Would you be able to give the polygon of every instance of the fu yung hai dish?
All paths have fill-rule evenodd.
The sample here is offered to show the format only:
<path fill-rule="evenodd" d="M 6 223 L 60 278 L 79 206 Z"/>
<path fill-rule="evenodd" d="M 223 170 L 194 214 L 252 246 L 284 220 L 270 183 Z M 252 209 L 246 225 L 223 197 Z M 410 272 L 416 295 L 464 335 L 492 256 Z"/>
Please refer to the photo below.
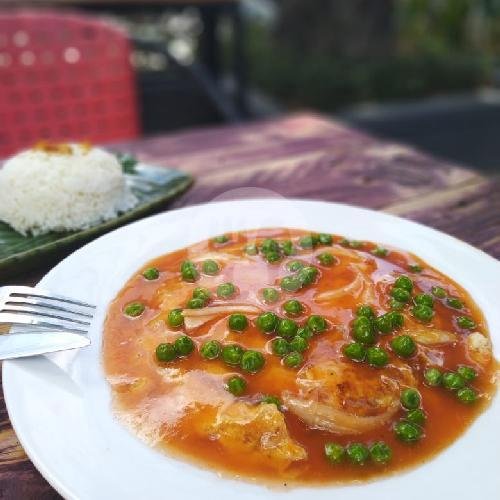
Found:
<path fill-rule="evenodd" d="M 266 229 L 223 235 L 155 259 L 134 274 L 110 306 L 104 330 L 103 359 L 118 418 L 144 441 L 168 454 L 187 459 L 233 477 L 288 485 L 299 484 L 346 483 L 384 476 L 425 462 L 458 439 L 488 405 L 496 389 L 497 366 L 483 315 L 467 292 L 452 280 L 410 253 L 368 242 L 348 240 L 339 236 L 286 229 Z"/>

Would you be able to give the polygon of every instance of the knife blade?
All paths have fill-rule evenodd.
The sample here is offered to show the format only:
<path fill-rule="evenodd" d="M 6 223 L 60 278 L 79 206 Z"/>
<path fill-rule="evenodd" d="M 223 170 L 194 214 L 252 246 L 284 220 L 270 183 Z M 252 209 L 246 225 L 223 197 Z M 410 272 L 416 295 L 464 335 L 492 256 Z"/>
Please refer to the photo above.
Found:
<path fill-rule="evenodd" d="M 39 330 L 28 330 L 17 333 L 12 333 L 0 334 L 0 360 L 11 359 L 22 357 L 38 355 L 58 351 L 85 347 L 92 344 L 88 336 L 64 331 L 43 331 Z"/>

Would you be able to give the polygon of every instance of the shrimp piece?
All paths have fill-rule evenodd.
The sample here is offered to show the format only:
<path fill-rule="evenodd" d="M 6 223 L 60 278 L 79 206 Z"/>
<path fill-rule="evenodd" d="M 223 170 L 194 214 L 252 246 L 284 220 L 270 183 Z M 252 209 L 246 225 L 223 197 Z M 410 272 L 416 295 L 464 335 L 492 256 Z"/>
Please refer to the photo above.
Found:
<path fill-rule="evenodd" d="M 410 369 L 406 370 L 395 367 L 363 373 L 352 366 L 345 363 L 328 361 L 311 367 L 300 374 L 297 380 L 299 395 L 284 393 L 283 398 L 286 407 L 312 428 L 325 430 L 338 434 L 360 434 L 385 424 L 396 412 L 399 407 L 400 385 L 414 385 L 415 381 Z"/>

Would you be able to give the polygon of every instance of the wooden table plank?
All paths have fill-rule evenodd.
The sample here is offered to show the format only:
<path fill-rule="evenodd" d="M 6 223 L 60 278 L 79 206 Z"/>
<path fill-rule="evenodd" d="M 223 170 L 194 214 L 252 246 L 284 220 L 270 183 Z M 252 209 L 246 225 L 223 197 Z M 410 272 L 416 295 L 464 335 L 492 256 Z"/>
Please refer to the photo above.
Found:
<path fill-rule="evenodd" d="M 246 194 L 272 194 L 353 203 L 365 207 L 379 209 L 419 221 L 458 237 L 500 258 L 500 180 L 486 178 L 472 171 L 436 159 L 404 146 L 384 142 L 312 114 L 298 114 L 265 122 L 184 132 L 116 145 L 116 149 L 133 152 L 147 162 L 184 169 L 196 177 L 195 187 L 171 205 L 179 207 L 195 203 L 208 202 L 222 196 L 237 197 Z M 0 499 L 46 499 L 59 498 L 26 457 L 11 428 L 0 391 Z M 36 273 L 17 277 L 17 283 L 33 284 L 48 270 L 44 269 Z"/>

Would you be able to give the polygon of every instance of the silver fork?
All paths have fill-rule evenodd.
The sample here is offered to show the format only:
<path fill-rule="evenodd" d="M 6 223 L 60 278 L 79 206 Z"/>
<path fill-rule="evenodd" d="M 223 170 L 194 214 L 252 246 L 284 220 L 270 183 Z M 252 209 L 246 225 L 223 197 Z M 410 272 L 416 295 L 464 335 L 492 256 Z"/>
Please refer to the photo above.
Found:
<path fill-rule="evenodd" d="M 0 333 L 0 359 L 6 359 L 33 355 L 86 346 L 90 344 L 90 340 L 87 335 L 95 312 L 95 306 L 81 301 L 58 295 L 36 288 L 21 286 L 6 286 L 0 288 L 0 325 L 5 324 L 13 326 L 10 333 Z"/>

